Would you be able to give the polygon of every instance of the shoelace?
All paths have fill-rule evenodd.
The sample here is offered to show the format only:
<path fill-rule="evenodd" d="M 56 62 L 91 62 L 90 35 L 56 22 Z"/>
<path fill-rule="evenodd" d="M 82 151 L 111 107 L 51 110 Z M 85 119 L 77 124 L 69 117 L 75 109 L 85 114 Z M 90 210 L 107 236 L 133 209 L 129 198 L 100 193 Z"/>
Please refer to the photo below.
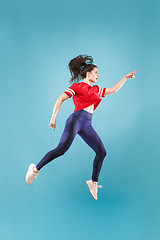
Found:
<path fill-rule="evenodd" d="M 97 185 L 95 184 L 97 189 L 97 193 L 98 193 L 98 189 L 103 187 L 101 186 L 103 185 Z"/>
<path fill-rule="evenodd" d="M 102 185 L 97 185 L 97 188 L 102 188 Z"/>
<path fill-rule="evenodd" d="M 34 177 L 37 178 L 38 173 L 33 170 Z"/>
<path fill-rule="evenodd" d="M 102 185 L 100 185 L 92 183 L 93 184 L 98 188 L 102 188 Z"/>
<path fill-rule="evenodd" d="M 97 185 L 97 184 L 94 184 L 97 188 L 102 188 L 102 185 Z M 92 183 L 93 184 L 93 183 Z"/>

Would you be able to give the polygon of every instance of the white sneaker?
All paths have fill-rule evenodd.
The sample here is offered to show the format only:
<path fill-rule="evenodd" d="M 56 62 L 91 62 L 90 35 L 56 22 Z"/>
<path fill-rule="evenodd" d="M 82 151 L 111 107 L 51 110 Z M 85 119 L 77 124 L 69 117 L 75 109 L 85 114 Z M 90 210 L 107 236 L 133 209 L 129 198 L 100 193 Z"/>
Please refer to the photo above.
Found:
<path fill-rule="evenodd" d="M 31 185 L 32 181 L 33 183 L 34 178 L 37 178 L 38 172 L 37 174 L 34 170 L 34 167 L 36 167 L 36 165 L 32 163 L 33 164 L 30 164 L 25 178 L 27 183 L 27 184 Z"/>
<path fill-rule="evenodd" d="M 97 184 L 98 183 L 93 183 L 92 180 L 88 180 L 87 182 L 86 180 L 86 183 L 89 189 L 92 196 L 95 200 L 99 199 L 97 198 L 98 188 L 102 188 L 102 186 Z"/>

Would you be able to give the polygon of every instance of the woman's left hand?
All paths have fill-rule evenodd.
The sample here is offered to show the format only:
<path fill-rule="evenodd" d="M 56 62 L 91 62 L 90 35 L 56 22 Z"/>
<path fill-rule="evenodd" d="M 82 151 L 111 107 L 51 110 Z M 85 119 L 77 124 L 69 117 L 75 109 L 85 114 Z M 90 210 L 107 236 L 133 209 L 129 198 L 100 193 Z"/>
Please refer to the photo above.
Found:
<path fill-rule="evenodd" d="M 135 78 L 134 73 L 135 73 L 139 71 L 136 71 L 132 72 L 128 74 L 127 74 L 123 77 L 126 77 L 126 79 L 133 78 Z"/>

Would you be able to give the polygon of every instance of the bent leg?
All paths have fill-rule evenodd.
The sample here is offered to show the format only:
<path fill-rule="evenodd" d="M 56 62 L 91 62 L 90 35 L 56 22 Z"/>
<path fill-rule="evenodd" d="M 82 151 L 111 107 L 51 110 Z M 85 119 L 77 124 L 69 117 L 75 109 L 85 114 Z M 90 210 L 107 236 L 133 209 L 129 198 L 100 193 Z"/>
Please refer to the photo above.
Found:
<path fill-rule="evenodd" d="M 59 143 L 57 147 L 54 149 L 48 152 L 37 165 L 36 168 L 39 170 L 45 165 L 54 159 L 62 155 L 68 150 L 72 143 L 79 129 L 79 127 L 78 120 L 76 116 L 71 114 L 67 120 L 66 119 L 65 127 L 63 132 Z"/>
<path fill-rule="evenodd" d="M 98 182 L 98 179 L 99 175 L 102 165 L 104 159 L 107 153 L 105 148 L 99 136 L 96 132 L 92 126 L 93 125 L 89 125 L 89 126 L 82 130 L 78 133 L 83 140 L 93 149 L 96 154 L 95 158 L 94 159 L 93 165 L 92 180 L 96 182 Z"/>

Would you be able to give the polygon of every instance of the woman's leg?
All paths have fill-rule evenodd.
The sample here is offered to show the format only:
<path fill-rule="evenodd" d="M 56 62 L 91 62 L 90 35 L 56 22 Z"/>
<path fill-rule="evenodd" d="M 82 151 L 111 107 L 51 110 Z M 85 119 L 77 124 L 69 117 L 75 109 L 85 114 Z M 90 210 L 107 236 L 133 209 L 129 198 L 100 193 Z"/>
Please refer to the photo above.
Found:
<path fill-rule="evenodd" d="M 98 179 L 99 175 L 102 165 L 104 159 L 107 153 L 105 148 L 99 136 L 94 129 L 91 124 L 90 124 L 79 132 L 78 133 L 83 140 L 95 151 L 96 155 L 94 159 L 93 165 L 92 180 L 92 181 L 97 182 L 98 182 Z"/>
<path fill-rule="evenodd" d="M 36 169 L 39 170 L 45 165 L 54 159 L 62 155 L 68 150 L 72 143 L 79 129 L 79 125 L 77 117 L 73 114 L 72 113 L 66 121 L 65 127 L 63 132 L 59 143 L 57 147 L 54 149 L 48 152 L 36 166 Z"/>

